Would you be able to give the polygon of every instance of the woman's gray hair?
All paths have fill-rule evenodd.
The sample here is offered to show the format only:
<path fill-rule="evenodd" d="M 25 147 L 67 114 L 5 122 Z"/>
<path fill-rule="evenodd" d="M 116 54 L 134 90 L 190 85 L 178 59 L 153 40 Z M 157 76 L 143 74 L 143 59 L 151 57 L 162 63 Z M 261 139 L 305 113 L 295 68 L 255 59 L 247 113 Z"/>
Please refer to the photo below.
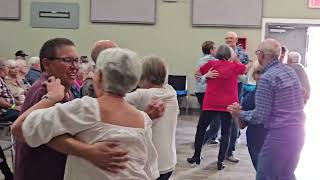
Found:
<path fill-rule="evenodd" d="M 96 70 L 101 72 L 102 76 L 103 90 L 108 92 L 122 96 L 136 88 L 137 85 L 140 79 L 141 73 L 141 62 L 136 53 L 132 51 L 127 49 L 115 48 L 111 48 L 103 51 L 99 54 L 96 65 Z"/>
<path fill-rule="evenodd" d="M 216 53 L 216 58 L 219 60 L 229 60 L 232 56 L 233 51 L 232 50 L 230 46 L 226 45 L 220 45 L 217 50 Z"/>
<path fill-rule="evenodd" d="M 168 74 L 167 66 L 163 58 L 162 58 L 158 56 L 152 55 L 150 56 L 146 56 L 142 58 L 142 70 L 141 81 L 144 82 L 156 85 L 162 85 L 166 82 Z"/>
<path fill-rule="evenodd" d="M 296 52 L 289 52 L 288 54 L 288 58 L 290 58 L 292 63 L 300 63 L 301 61 L 301 57 L 300 53 Z"/>
<path fill-rule="evenodd" d="M 17 63 L 16 60 L 10 59 L 6 61 L 5 64 L 9 67 L 17 67 Z"/>

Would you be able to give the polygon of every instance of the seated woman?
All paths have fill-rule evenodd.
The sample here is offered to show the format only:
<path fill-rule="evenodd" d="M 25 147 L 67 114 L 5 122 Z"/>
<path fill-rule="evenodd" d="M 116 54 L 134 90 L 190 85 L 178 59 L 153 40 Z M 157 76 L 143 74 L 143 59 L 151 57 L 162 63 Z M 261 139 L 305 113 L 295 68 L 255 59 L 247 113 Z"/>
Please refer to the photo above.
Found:
<path fill-rule="evenodd" d="M 24 140 L 32 147 L 36 147 L 42 144 L 46 144 L 53 138 L 60 135 L 68 133 L 83 142 L 90 144 L 96 143 L 102 141 L 116 141 L 121 143 L 120 147 L 127 149 L 129 160 L 126 165 L 126 168 L 116 174 L 100 169 L 86 160 L 69 154 L 66 166 L 65 175 L 65 180 L 79 180 L 83 179 L 98 180 L 135 179 L 144 180 L 155 179 L 159 176 L 157 162 L 157 154 L 152 141 L 151 121 L 147 114 L 136 109 L 124 100 L 124 95 L 137 86 L 141 73 L 141 65 L 137 55 L 133 51 L 117 48 L 113 48 L 102 51 L 97 61 L 97 68 L 94 79 L 94 87 L 98 98 L 85 97 L 63 104 L 55 104 L 65 97 L 64 87 L 60 84 L 60 80 L 51 77 L 47 85 L 48 92 L 41 101 L 36 104 L 18 118 L 18 121 L 23 121 L 22 129 Z"/>
<path fill-rule="evenodd" d="M 194 154 L 192 158 L 188 158 L 187 161 L 192 164 L 200 164 L 200 158 L 204 136 L 208 126 L 212 120 L 221 120 L 221 139 L 219 152 L 217 166 L 219 171 L 224 168 L 223 160 L 224 161 L 226 157 L 226 153 L 228 149 L 230 138 L 230 134 L 232 121 L 232 117 L 227 108 L 230 103 L 238 102 L 238 76 L 245 73 L 249 67 L 251 63 L 247 65 L 243 65 L 240 61 L 236 56 L 234 52 L 229 46 L 225 45 L 221 45 L 217 50 L 216 55 L 217 61 L 211 61 L 201 67 L 200 70 L 201 74 L 206 74 L 211 68 L 218 71 L 220 75 L 216 78 L 210 79 L 207 80 L 207 86 L 204 99 L 202 110 L 199 121 L 197 126 L 197 130 L 195 138 L 195 150 Z"/>
<path fill-rule="evenodd" d="M 158 164 L 160 175 L 159 180 L 168 180 L 170 177 L 174 169 L 177 162 L 176 152 L 175 137 L 178 114 L 179 114 L 179 109 L 176 92 L 171 86 L 166 83 L 166 80 L 168 76 L 167 66 L 162 58 L 155 56 L 148 56 L 143 58 L 142 73 L 141 79 L 139 85 L 140 88 L 133 92 L 126 95 L 125 99 L 140 110 L 144 110 L 153 100 L 160 100 L 164 103 L 165 109 L 163 116 L 157 119 L 153 119 L 152 126 L 152 139 L 158 153 Z"/>
<path fill-rule="evenodd" d="M 18 66 L 15 60 L 8 60 L 7 63 L 7 65 L 9 69 L 8 75 L 6 76 L 5 81 L 8 87 L 11 91 L 14 98 L 15 98 L 19 105 L 24 103 L 25 98 L 25 94 L 26 90 L 23 82 L 22 79 L 19 78 Z"/>

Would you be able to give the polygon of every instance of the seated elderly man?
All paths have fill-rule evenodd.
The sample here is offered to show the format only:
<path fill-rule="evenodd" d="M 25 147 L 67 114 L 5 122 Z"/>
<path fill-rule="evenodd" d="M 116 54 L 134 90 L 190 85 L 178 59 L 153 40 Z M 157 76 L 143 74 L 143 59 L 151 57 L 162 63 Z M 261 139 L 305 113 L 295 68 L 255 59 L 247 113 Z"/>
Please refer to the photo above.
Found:
<path fill-rule="evenodd" d="M 28 64 L 30 68 L 26 76 L 26 78 L 31 85 L 36 81 L 39 79 L 40 79 L 41 71 L 40 62 L 40 58 L 38 57 L 32 57 L 28 60 Z"/>
<path fill-rule="evenodd" d="M 4 59 L 0 59 L 0 120 L 3 121 L 10 121 L 12 122 L 17 119 L 18 115 L 19 115 L 20 107 L 13 96 L 11 91 L 8 87 L 4 80 L 4 78 L 8 75 L 9 69 L 8 70 L 7 60 Z"/>
<path fill-rule="evenodd" d="M 25 60 L 27 59 L 25 58 L 29 55 L 27 54 L 22 50 L 17 50 L 19 51 L 16 51 L 15 55 L 15 59 L 18 60 L 18 59 Z"/>
<path fill-rule="evenodd" d="M 290 52 L 288 55 L 288 62 L 287 60 L 288 65 L 294 69 L 298 76 L 300 81 L 301 85 L 303 88 L 305 92 L 304 95 L 304 99 L 305 103 L 309 100 L 310 94 L 310 86 L 307 74 L 302 64 L 301 63 L 301 57 L 300 53 L 296 52 Z"/>

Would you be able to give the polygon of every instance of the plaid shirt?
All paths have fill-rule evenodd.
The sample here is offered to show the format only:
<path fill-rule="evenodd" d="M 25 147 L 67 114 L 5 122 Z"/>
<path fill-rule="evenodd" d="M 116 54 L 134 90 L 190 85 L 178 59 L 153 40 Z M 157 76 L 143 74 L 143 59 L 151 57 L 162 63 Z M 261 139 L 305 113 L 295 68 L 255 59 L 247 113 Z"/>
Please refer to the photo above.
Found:
<path fill-rule="evenodd" d="M 235 50 L 234 50 L 240 60 L 242 64 L 248 64 L 249 62 L 249 58 L 247 52 L 245 52 L 245 51 L 242 47 L 238 46 L 236 46 Z"/>
<path fill-rule="evenodd" d="M 275 60 L 264 68 L 264 72 L 258 82 L 255 98 L 255 109 L 250 111 L 242 111 L 240 115 L 240 119 L 250 122 L 251 124 L 256 123 L 256 124 L 260 123 L 264 124 L 264 127 L 268 129 L 282 128 L 282 127 L 302 125 L 304 124 L 304 118 L 305 120 L 303 109 L 304 108 L 303 91 L 299 81 L 298 77 L 292 68 L 286 65 L 282 64 L 277 60 Z"/>
<path fill-rule="evenodd" d="M 15 104 L 15 100 L 10 90 L 7 86 L 3 79 L 0 76 L 0 98 L 6 101 L 11 104 Z M 4 108 L 0 107 L 0 115 L 6 112 L 7 110 L 7 108 Z"/>

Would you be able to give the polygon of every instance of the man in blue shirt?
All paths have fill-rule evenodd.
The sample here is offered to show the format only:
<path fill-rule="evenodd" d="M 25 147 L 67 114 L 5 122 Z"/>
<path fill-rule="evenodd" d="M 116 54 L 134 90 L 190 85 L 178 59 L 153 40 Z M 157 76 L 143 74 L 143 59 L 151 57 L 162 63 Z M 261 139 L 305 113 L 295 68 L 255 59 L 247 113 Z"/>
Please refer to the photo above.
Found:
<path fill-rule="evenodd" d="M 294 172 L 299 161 L 300 153 L 304 144 L 304 139 L 305 135 L 304 128 L 305 118 L 303 110 L 304 106 L 303 90 L 298 77 L 292 68 L 281 63 L 278 58 L 280 54 L 281 46 L 279 42 L 273 39 L 267 39 L 260 44 L 256 53 L 258 57 L 259 63 L 263 68 L 263 73 L 258 83 L 255 98 L 255 109 L 248 111 L 242 111 L 240 106 L 237 102 L 227 107 L 233 116 L 241 120 L 257 124 L 262 123 L 267 130 L 268 128 L 268 133 L 260 153 L 258 163 L 256 180 L 263 180 L 276 179 L 295 180 Z"/>
<path fill-rule="evenodd" d="M 238 35 L 234 32 L 227 32 L 225 36 L 225 40 L 226 44 L 230 46 L 234 51 L 237 55 L 242 64 L 248 64 L 249 62 L 249 58 L 247 53 L 242 47 L 237 45 L 238 39 Z M 239 128 L 237 124 L 236 123 L 232 123 L 230 140 L 229 151 L 228 149 L 227 160 L 228 160 L 235 163 L 238 163 L 239 161 L 238 159 L 234 157 L 233 152 L 234 150 L 235 152 L 236 142 L 239 136 Z M 241 99 L 242 89 L 242 84 L 239 80 L 238 85 L 238 91 L 239 99 Z"/>
<path fill-rule="evenodd" d="M 28 61 L 28 63 L 30 67 L 30 68 L 26 76 L 26 78 L 31 85 L 36 81 L 39 79 L 40 79 L 41 71 L 40 62 L 40 58 L 38 57 L 31 57 Z"/>

